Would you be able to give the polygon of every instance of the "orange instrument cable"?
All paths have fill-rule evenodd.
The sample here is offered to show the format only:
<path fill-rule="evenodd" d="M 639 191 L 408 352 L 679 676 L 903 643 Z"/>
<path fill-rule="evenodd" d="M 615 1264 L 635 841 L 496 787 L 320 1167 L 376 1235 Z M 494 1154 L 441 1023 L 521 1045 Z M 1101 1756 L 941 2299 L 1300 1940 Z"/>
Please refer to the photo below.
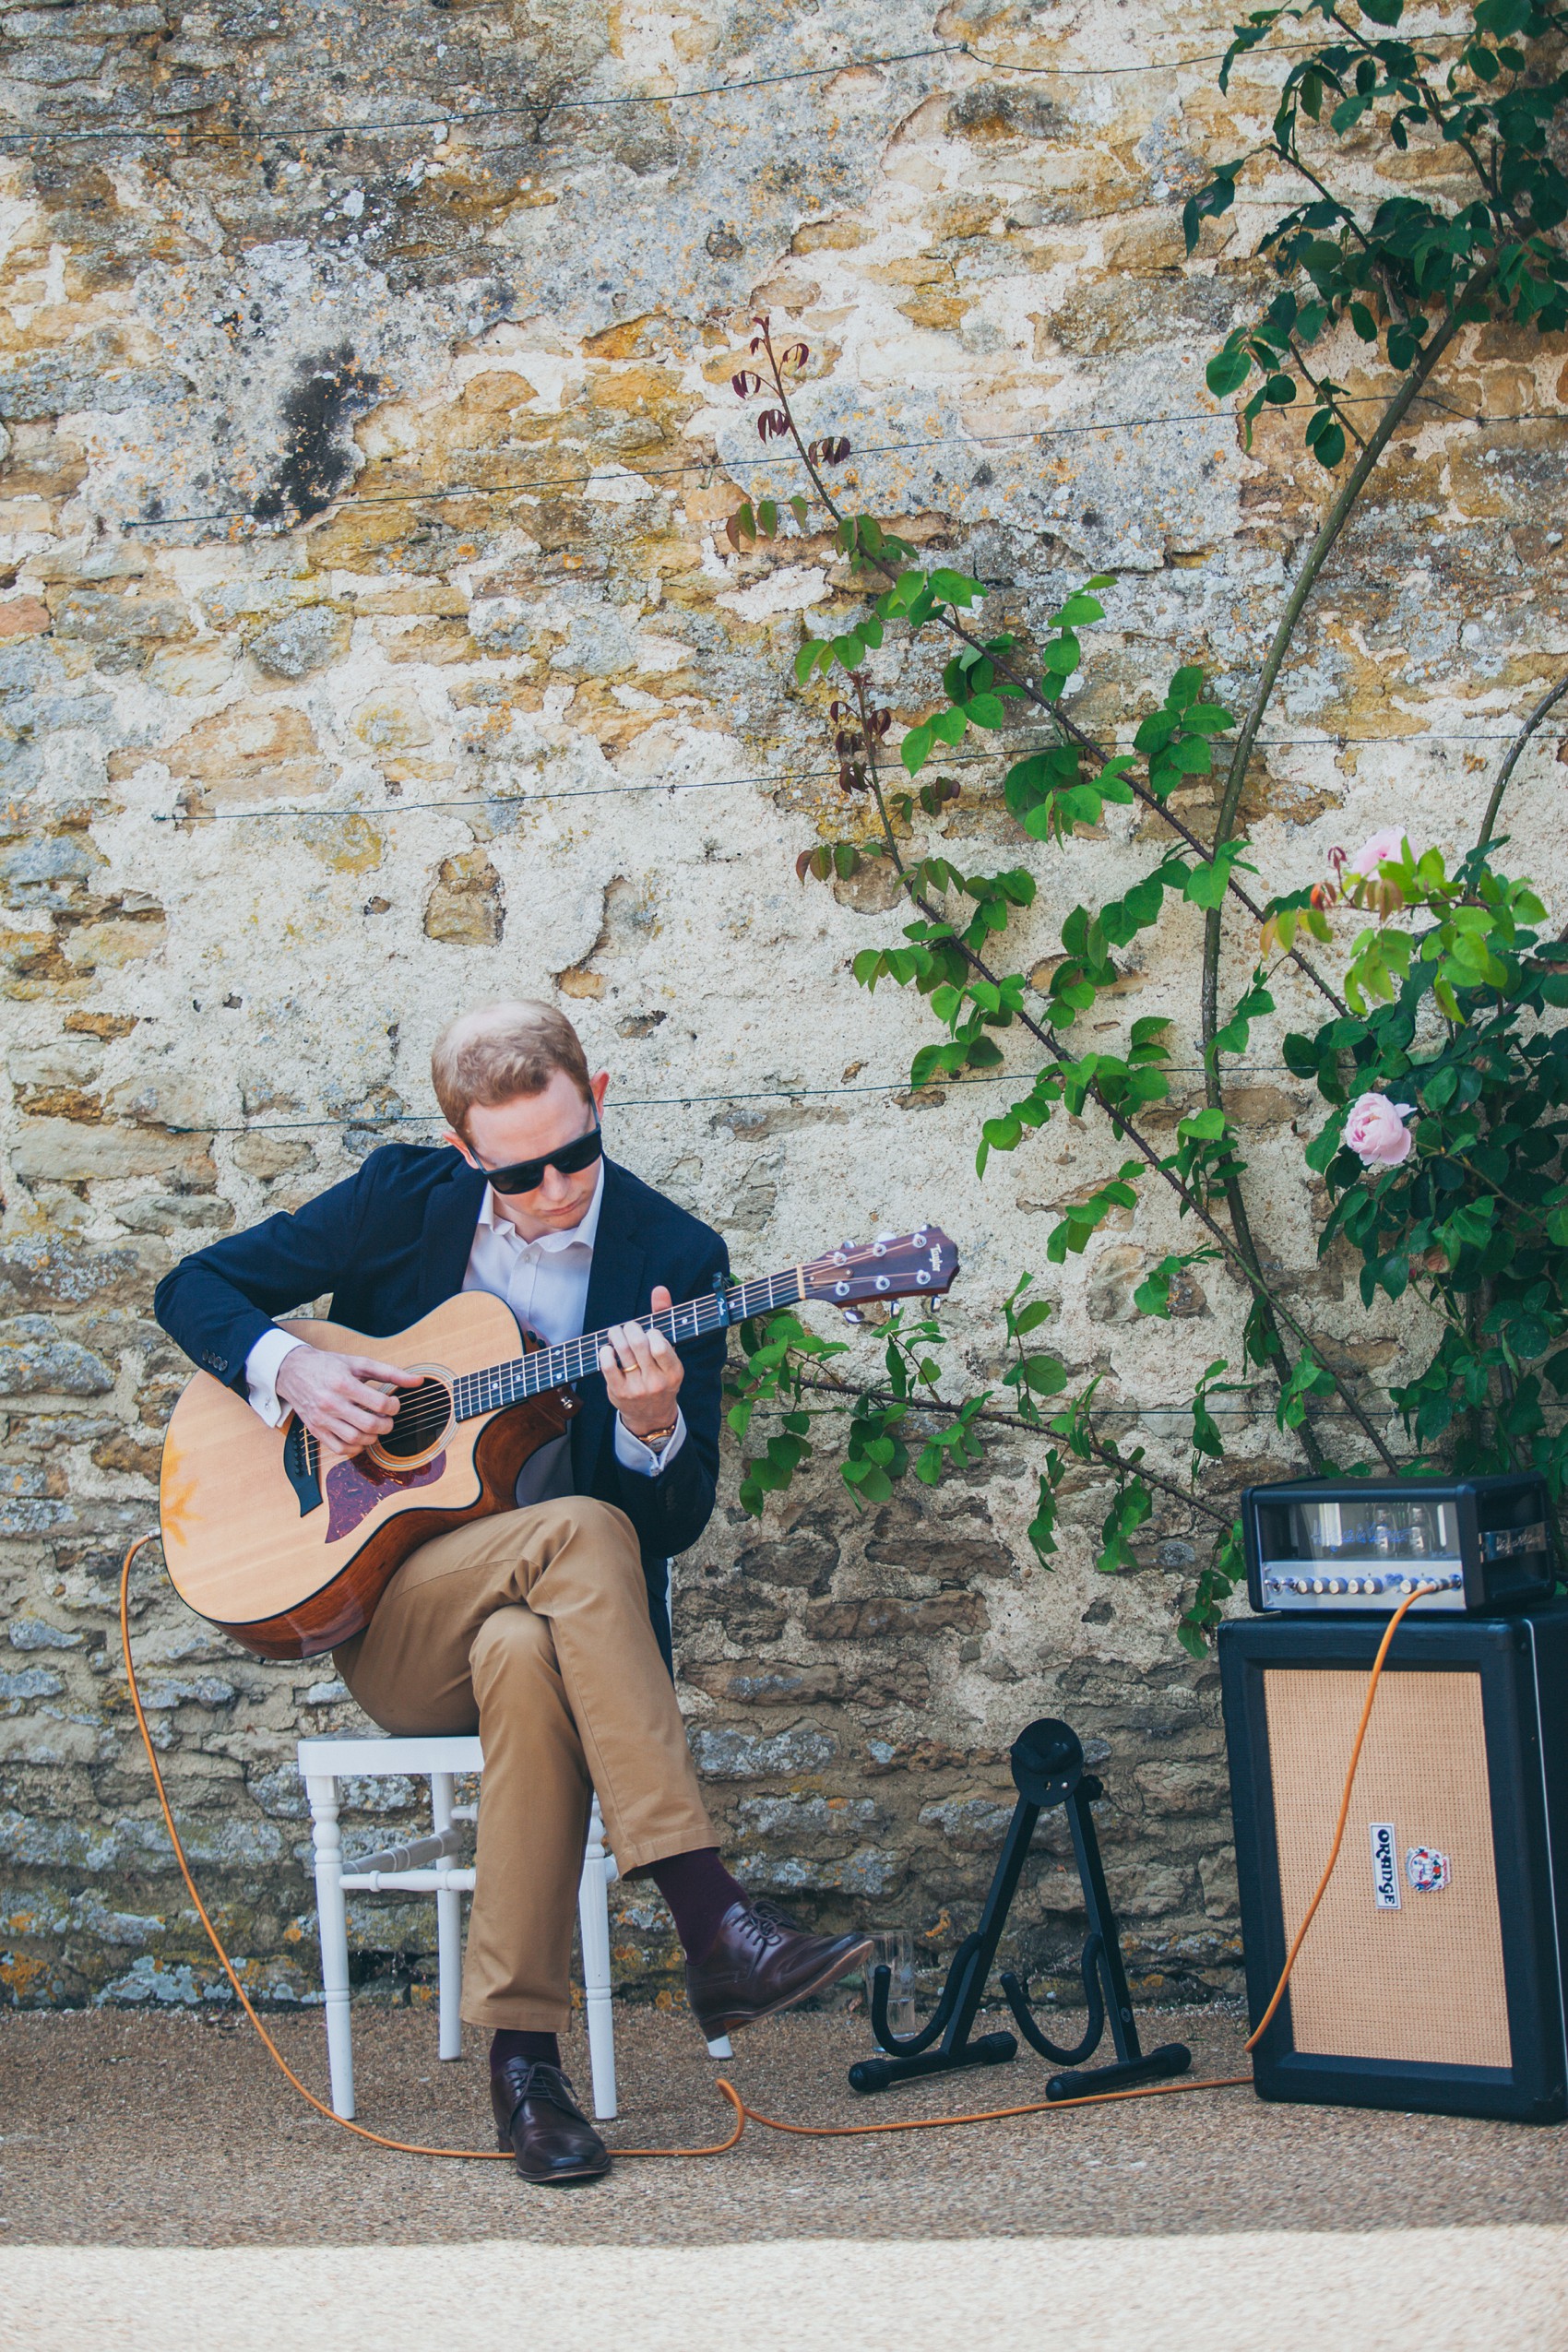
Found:
<path fill-rule="evenodd" d="M 1059 2100 L 1048 2100 L 974 2114 L 899 2120 L 866 2125 L 805 2126 L 773 2118 L 742 2105 L 743 2117 L 774 2131 L 800 2136 L 857 2136 L 941 2128 L 1111 2102 L 1247 2085 L 1252 2076 L 1173 2081 Z M 1250 2053 L 1275 2015 L 1307 1932 L 1326 1891 L 1341 1848 L 1354 1782 L 1378 1686 L 1395 1633 L 1414 1601 L 1437 1586 L 1421 1584 L 1405 1598 L 1390 1619 L 1371 1669 L 1361 1715 L 1348 1763 L 1337 1821 L 1329 1856 L 1305 1914 L 1292 1942 L 1278 1981 L 1264 2014 L 1243 2049 Z"/>
<path fill-rule="evenodd" d="M 465 2160 L 511 2162 L 511 2152 L 439 2147 L 399 2142 L 340 2116 L 307 2088 L 285 2061 L 249 1999 L 197 1890 L 176 1827 L 139 1695 L 130 1642 L 129 1589 L 131 1568 L 141 1549 L 159 1538 L 152 1532 L 133 1541 L 124 1557 L 120 1586 L 121 1633 L 128 1689 L 163 1817 L 184 1882 L 206 1933 L 242 2007 L 279 2072 L 312 2108 L 352 2135 L 395 2152 Z M 802 2137 L 857 2137 L 948 2128 L 1105 2104 L 1249 2085 L 1251 2075 L 1173 2081 L 1056 2100 L 1049 2099 L 971 2113 L 848 2125 L 806 2125 L 771 2117 L 746 2105 L 727 2078 L 718 2077 L 717 2086 L 735 2110 L 735 2126 L 724 2141 L 701 2148 L 614 2148 L 616 2157 L 697 2158 L 723 2156 L 738 2145 L 749 2120 L 773 2132 Z M 1376 1654 L 1348 1764 L 1331 1851 L 1264 2016 L 1243 2047 L 1250 2053 L 1276 2013 L 1304 1939 L 1325 1892 L 1341 1847 L 1355 1778 L 1377 1688 L 1394 1635 L 1412 1603 L 1435 1586 L 1419 1586 L 1395 1610 Z"/>
<path fill-rule="evenodd" d="M 1336 1823 L 1329 1855 L 1316 1888 L 1289 1948 L 1281 1975 L 1260 2022 L 1243 2047 L 1250 2053 L 1271 2022 L 1282 1998 L 1304 1939 L 1324 1895 L 1338 1857 L 1346 1829 L 1353 1785 L 1378 1685 L 1394 1636 L 1408 1610 L 1423 1594 L 1440 1589 L 1435 1585 L 1417 1585 L 1392 1615 L 1375 1656 L 1348 1764 Z"/>
<path fill-rule="evenodd" d="M 458 2149 L 398 2142 L 340 2116 L 311 2092 L 289 2066 L 252 2003 L 197 1890 L 176 1828 L 137 1688 L 129 1635 L 129 1586 L 131 1568 L 139 1550 L 158 1538 L 150 1533 L 130 1544 L 123 1562 L 120 1589 L 121 1633 L 129 1692 L 165 1823 L 184 1881 L 208 1938 L 239 2002 L 277 2067 L 301 2097 L 321 2115 L 359 2138 L 397 2152 L 480 2161 L 512 2162 L 512 2151 Z M 735 2110 L 734 2127 L 726 2141 L 703 2148 L 617 2148 L 616 2156 L 699 2157 L 724 2155 L 739 2142 L 746 2124 L 742 2100 L 728 2082 L 720 2078 L 719 2085 Z"/>

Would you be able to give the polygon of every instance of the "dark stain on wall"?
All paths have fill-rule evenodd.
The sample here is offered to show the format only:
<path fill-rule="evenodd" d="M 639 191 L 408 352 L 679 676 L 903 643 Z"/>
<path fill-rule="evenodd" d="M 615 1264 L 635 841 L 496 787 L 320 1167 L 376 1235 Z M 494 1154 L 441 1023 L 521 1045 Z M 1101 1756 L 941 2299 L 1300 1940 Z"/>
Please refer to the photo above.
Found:
<path fill-rule="evenodd" d="M 368 410 L 383 391 L 378 377 L 362 368 L 348 344 L 303 361 L 295 386 L 286 396 L 281 408 L 286 452 L 273 482 L 257 498 L 251 511 L 258 521 L 303 520 L 324 510 L 352 473 L 354 454 L 345 431 L 351 419 Z"/>

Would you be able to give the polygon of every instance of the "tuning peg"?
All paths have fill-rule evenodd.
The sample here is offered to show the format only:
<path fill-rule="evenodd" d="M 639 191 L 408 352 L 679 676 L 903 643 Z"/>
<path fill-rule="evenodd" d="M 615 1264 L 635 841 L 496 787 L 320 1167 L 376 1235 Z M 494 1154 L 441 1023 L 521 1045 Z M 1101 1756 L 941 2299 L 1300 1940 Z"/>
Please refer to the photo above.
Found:
<path fill-rule="evenodd" d="M 864 1319 L 859 1310 L 851 1306 L 842 1309 L 843 1319 L 847 1323 L 858 1326 L 863 1323 Z"/>

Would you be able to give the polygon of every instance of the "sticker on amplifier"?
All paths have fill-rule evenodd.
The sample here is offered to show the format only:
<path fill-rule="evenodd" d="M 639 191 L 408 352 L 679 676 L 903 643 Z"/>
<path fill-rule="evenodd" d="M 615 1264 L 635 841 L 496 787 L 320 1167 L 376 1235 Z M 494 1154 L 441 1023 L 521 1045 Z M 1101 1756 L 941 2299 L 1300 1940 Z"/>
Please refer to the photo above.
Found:
<path fill-rule="evenodd" d="M 1444 1854 L 1425 1845 L 1408 1849 L 1406 1857 L 1406 1874 L 1412 1888 L 1421 1893 L 1439 1892 L 1447 1888 L 1451 1882 L 1452 1869 L 1450 1859 Z"/>
<path fill-rule="evenodd" d="M 1374 1900 L 1377 1908 L 1398 1909 L 1402 1907 L 1397 1865 L 1397 1840 L 1395 1824 L 1384 1823 L 1372 1823 L 1370 1828 Z"/>

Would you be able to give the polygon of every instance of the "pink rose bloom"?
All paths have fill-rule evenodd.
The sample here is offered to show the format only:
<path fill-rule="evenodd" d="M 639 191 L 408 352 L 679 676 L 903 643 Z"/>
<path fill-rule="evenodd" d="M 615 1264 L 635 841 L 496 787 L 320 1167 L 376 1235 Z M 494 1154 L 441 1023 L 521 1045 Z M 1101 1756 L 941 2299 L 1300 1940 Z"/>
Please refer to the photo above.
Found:
<path fill-rule="evenodd" d="M 1376 879 L 1382 863 L 1403 861 L 1405 835 L 1400 827 L 1385 826 L 1376 830 L 1348 861 L 1348 870 L 1369 879 Z"/>
<path fill-rule="evenodd" d="M 1416 1106 L 1395 1102 L 1380 1092 L 1369 1091 L 1360 1096 L 1348 1110 L 1344 1133 L 1346 1143 L 1368 1167 L 1392 1168 L 1404 1162 L 1412 1149 L 1412 1134 L 1403 1122 L 1416 1111 Z"/>

